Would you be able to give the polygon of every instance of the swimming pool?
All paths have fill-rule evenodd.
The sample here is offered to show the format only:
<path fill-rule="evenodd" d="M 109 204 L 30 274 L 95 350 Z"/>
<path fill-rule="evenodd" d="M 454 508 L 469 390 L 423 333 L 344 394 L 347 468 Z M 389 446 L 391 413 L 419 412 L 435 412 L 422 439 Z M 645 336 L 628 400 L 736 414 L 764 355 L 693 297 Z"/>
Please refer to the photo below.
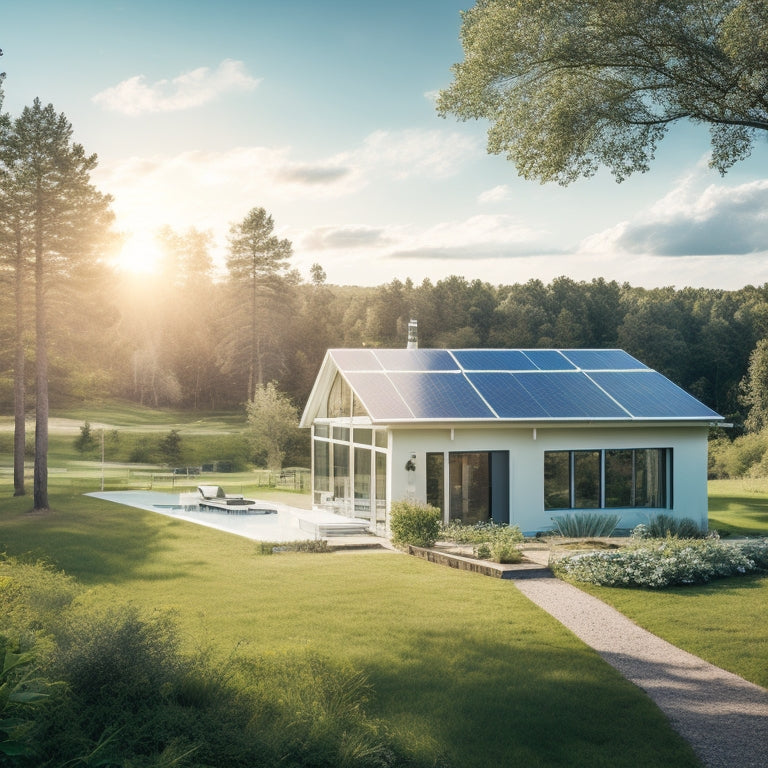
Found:
<path fill-rule="evenodd" d="M 86 495 L 107 501 L 154 512 L 259 541 L 284 542 L 354 535 L 369 536 L 364 522 L 320 510 L 308 510 L 291 507 L 285 504 L 270 502 L 278 510 L 276 514 L 240 514 L 234 515 L 214 511 L 185 509 L 180 505 L 179 494 L 150 491 L 133 490 L 129 491 L 93 492 Z"/>

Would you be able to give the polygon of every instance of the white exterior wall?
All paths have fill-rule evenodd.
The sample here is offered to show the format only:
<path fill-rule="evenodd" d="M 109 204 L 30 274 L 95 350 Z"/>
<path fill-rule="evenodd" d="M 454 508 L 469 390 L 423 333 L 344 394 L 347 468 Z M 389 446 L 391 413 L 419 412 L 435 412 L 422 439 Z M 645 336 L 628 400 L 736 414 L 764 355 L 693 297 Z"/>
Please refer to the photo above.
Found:
<path fill-rule="evenodd" d="M 581 424 L 573 427 L 503 428 L 493 427 L 415 428 L 392 428 L 390 434 L 390 453 L 388 496 L 389 503 L 410 497 L 426 502 L 426 452 L 510 451 L 510 524 L 519 525 L 524 534 L 551 528 L 551 517 L 565 512 L 544 510 L 544 451 L 658 448 L 673 448 L 672 474 L 667 479 L 673 498 L 673 509 L 623 508 L 609 511 L 621 514 L 619 528 L 631 528 L 647 519 L 659 510 L 680 518 L 691 518 L 705 528 L 707 524 L 707 426 L 617 427 L 585 426 Z M 412 454 L 416 454 L 416 471 L 408 472 L 404 466 Z M 450 492 L 446 482 L 446 500 Z"/>

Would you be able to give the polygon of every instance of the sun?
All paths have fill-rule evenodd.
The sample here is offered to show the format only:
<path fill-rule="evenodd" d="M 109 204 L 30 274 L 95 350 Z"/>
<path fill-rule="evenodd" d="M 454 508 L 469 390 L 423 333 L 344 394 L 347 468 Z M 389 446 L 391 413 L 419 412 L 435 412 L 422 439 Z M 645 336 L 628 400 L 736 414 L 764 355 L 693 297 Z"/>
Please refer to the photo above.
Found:
<path fill-rule="evenodd" d="M 141 232 L 127 234 L 121 249 L 115 260 L 116 267 L 121 271 L 144 274 L 157 272 L 161 261 L 162 253 L 154 234 Z"/>

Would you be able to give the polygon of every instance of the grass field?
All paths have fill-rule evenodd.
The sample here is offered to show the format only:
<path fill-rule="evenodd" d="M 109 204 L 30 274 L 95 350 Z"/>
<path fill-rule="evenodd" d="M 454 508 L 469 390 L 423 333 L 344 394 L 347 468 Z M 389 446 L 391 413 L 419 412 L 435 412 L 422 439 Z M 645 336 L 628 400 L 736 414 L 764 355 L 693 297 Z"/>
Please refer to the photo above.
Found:
<path fill-rule="evenodd" d="M 394 553 L 296 554 L 257 556 L 254 542 L 154 514 L 67 494 L 51 497 L 56 512 L 41 517 L 27 514 L 28 500 L 12 499 L 0 511 L 0 550 L 46 559 L 79 579 L 89 588 L 84 599 L 96 606 L 128 601 L 148 612 L 173 612 L 189 650 L 212 645 L 223 659 L 234 651 L 255 657 L 285 653 L 313 653 L 363 670 L 373 687 L 372 714 L 385 719 L 396 742 L 429 763 L 443 753 L 453 767 L 522 764 L 533 766 L 696 766 L 698 762 L 653 704 L 553 619 L 526 600 L 510 583 L 442 568 Z"/>
<path fill-rule="evenodd" d="M 768 477 L 757 479 L 709 480 L 708 490 L 709 500 L 709 527 L 718 531 L 740 536 L 768 536 Z"/>

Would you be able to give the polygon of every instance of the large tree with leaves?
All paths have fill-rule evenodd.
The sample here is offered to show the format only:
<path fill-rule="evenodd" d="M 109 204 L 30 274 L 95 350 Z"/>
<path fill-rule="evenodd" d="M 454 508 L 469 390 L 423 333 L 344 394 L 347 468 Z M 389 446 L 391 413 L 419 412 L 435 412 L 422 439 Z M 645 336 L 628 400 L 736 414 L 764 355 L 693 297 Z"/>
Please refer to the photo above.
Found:
<path fill-rule="evenodd" d="M 0 192 L 6 212 L 10 212 L 22 249 L 33 264 L 35 357 L 35 418 L 34 509 L 48 509 L 47 473 L 48 429 L 49 298 L 50 289 L 81 277 L 83 266 L 96 258 L 108 241 L 112 219 L 109 197 L 102 194 L 90 183 L 90 174 L 96 165 L 96 155 L 86 155 L 82 145 L 72 142 L 73 127 L 63 114 L 57 114 L 52 105 L 43 106 L 38 98 L 25 109 L 4 134 L 0 152 Z"/>
<path fill-rule="evenodd" d="M 231 226 L 227 264 L 231 282 L 241 290 L 244 300 L 237 304 L 247 311 L 247 319 L 244 325 L 247 356 L 247 400 L 251 400 L 257 387 L 264 384 L 264 359 L 286 315 L 281 311 L 279 299 L 285 294 L 288 285 L 288 260 L 292 253 L 292 243 L 287 239 L 281 239 L 273 234 L 274 226 L 273 218 L 262 207 L 252 209 L 240 223 Z"/>
<path fill-rule="evenodd" d="M 488 150 L 511 159 L 523 177 L 567 184 L 582 176 L 590 176 L 603 164 L 620 180 L 635 171 L 647 171 L 656 147 L 672 123 L 685 120 L 710 126 L 713 165 L 722 173 L 749 155 L 757 133 L 768 130 L 768 4 L 763 0 L 527 0 L 480 0 L 463 15 L 461 37 L 466 59 L 454 66 L 454 82 L 438 96 L 438 112 L 463 118 L 489 120 Z"/>

